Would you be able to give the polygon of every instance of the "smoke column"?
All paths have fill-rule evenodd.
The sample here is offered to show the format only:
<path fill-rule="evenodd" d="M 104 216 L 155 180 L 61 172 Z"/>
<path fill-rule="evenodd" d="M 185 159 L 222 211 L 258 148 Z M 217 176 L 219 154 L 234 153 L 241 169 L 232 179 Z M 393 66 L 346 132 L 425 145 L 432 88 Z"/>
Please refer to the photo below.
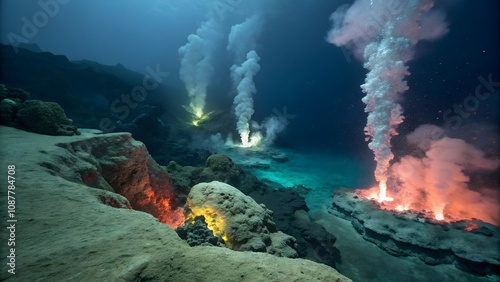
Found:
<path fill-rule="evenodd" d="M 237 125 L 236 123 L 237 130 L 240 135 L 243 147 L 247 147 L 251 145 L 249 140 L 250 132 L 250 125 L 251 117 L 254 113 L 253 104 L 253 94 L 257 92 L 253 80 L 254 77 L 260 68 L 258 63 L 260 59 L 256 52 L 252 50 L 247 55 L 247 60 L 239 66 L 234 65 L 231 67 L 231 71 L 233 79 L 237 84 L 236 88 L 237 94 L 234 100 L 235 109 L 234 109 L 237 120 Z"/>
<path fill-rule="evenodd" d="M 227 50 L 233 54 L 234 60 L 235 63 L 240 64 L 244 61 L 247 54 L 250 50 L 255 50 L 257 46 L 257 39 L 261 32 L 263 24 L 263 17 L 257 14 L 251 17 L 247 18 L 244 22 L 235 25 L 231 27 L 230 33 L 228 37 L 228 41 Z"/>
<path fill-rule="evenodd" d="M 333 22 L 333 26 L 327 37 L 327 41 L 338 46 L 346 47 L 352 50 L 356 56 L 363 58 L 365 68 L 369 71 L 361 88 L 366 95 L 362 100 L 366 105 L 365 111 L 368 115 L 365 133 L 369 141 L 369 147 L 374 153 L 377 164 L 374 174 L 376 179 L 379 183 L 379 201 L 391 200 L 386 194 L 386 186 L 389 165 L 394 156 L 391 150 L 391 137 L 397 134 L 396 128 L 403 120 L 403 109 L 398 103 L 401 99 L 401 94 L 409 89 L 404 78 L 409 75 L 408 68 L 405 64 L 412 58 L 414 45 L 420 40 L 430 40 L 439 38 L 447 32 L 447 26 L 444 20 L 444 15 L 438 11 L 432 10 L 433 0 L 357 0 L 348 8 L 342 7 L 333 13 L 330 18 Z"/>
<path fill-rule="evenodd" d="M 272 116 L 268 118 L 263 122 L 263 128 L 264 126 L 266 135 L 265 133 L 264 143 L 265 145 L 269 145 L 273 144 L 274 141 L 279 133 L 283 131 L 288 123 L 286 119 L 282 117 L 276 116 Z"/>
<path fill-rule="evenodd" d="M 260 141 L 260 137 L 251 141 L 250 138 L 250 124 L 251 118 L 254 112 L 253 105 L 253 94 L 257 92 L 253 81 L 254 77 L 260 69 L 259 62 L 260 58 L 254 49 L 256 48 L 256 41 L 262 27 L 263 21 L 260 15 L 256 15 L 247 18 L 244 22 L 233 26 L 228 37 L 228 43 L 227 50 L 234 55 L 234 63 L 230 69 L 233 83 L 237 93 L 233 102 L 235 106 L 234 110 L 237 120 L 237 130 L 240 136 L 243 147 L 248 147 L 254 145 Z"/>
<path fill-rule="evenodd" d="M 219 23 L 212 18 L 201 24 L 195 33 L 188 36 L 188 41 L 184 46 L 180 47 L 178 51 L 181 58 L 180 77 L 185 84 L 188 95 L 190 99 L 189 109 L 198 119 L 203 116 L 207 92 L 207 88 L 212 77 L 214 70 L 212 63 L 212 57 L 217 44 L 222 38 Z"/>

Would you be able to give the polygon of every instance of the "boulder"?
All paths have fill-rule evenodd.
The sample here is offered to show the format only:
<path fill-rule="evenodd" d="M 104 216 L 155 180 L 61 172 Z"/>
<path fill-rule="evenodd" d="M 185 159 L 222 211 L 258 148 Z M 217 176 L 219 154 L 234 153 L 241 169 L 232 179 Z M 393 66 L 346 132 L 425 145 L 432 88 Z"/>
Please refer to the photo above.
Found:
<path fill-rule="evenodd" d="M 265 252 L 279 256 L 290 257 L 297 257 L 295 238 L 278 231 L 276 225 L 272 219 L 272 211 L 268 210 L 264 205 L 259 205 L 250 197 L 245 195 L 236 188 L 224 183 L 216 181 L 208 183 L 200 183 L 194 186 L 189 193 L 185 207 L 185 215 L 188 220 L 192 220 L 197 216 L 203 215 L 207 222 L 208 227 L 217 235 L 221 236 L 229 248 L 240 251 L 246 251 Z"/>
<path fill-rule="evenodd" d="M 64 136 L 78 135 L 77 127 L 73 125 L 72 121 L 66 117 L 64 111 L 57 103 L 51 102 L 47 102 L 36 100 L 27 100 L 19 106 L 19 110 L 16 117 L 16 122 L 20 128 L 36 133 L 50 135 L 66 135 Z"/>
<path fill-rule="evenodd" d="M 184 240 L 191 246 L 224 246 L 224 243 L 221 237 L 215 236 L 211 230 L 207 226 L 204 216 L 196 216 L 193 221 L 189 221 L 184 225 L 177 227 L 176 231 L 180 238 Z"/>
<path fill-rule="evenodd" d="M 15 121 L 16 115 L 18 109 L 18 105 L 15 101 L 8 98 L 1 100 L 0 105 L 0 125 L 14 126 L 15 125 Z"/>
<path fill-rule="evenodd" d="M 13 87 L 9 87 L 3 84 L 0 84 L 0 100 L 7 99 L 11 99 L 17 102 L 23 102 L 30 98 L 30 93 L 22 89 Z"/>

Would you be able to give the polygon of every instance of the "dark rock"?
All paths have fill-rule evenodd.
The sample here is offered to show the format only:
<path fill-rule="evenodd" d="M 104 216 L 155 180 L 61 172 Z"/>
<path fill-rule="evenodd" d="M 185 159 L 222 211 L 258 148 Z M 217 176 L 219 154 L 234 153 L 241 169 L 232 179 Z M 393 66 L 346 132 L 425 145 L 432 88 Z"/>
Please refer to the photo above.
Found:
<path fill-rule="evenodd" d="M 0 103 L 0 125 L 13 126 L 15 125 L 15 119 L 18 108 L 18 106 L 16 102 L 12 100 L 7 98 L 8 99 L 3 99 Z"/>
<path fill-rule="evenodd" d="M 13 87 L 8 87 L 4 84 L 0 84 L 0 100 L 6 99 L 10 99 L 15 101 L 18 102 L 23 102 L 30 98 L 30 93 L 22 89 Z"/>
<path fill-rule="evenodd" d="M 485 236 L 490 237 L 494 236 L 494 231 L 489 228 L 485 226 L 482 226 L 477 229 L 472 230 L 471 232 L 473 233 L 485 235 Z"/>
<path fill-rule="evenodd" d="M 172 138 L 162 143 L 160 147 L 150 153 L 160 165 L 168 165 L 172 161 L 173 161 L 180 165 L 185 166 L 202 166 L 206 163 L 206 159 L 212 154 L 209 151 L 201 149 L 194 149 L 190 148 L 188 143 L 181 140 L 175 140 L 173 136 Z"/>
<path fill-rule="evenodd" d="M 61 135 L 70 136 L 79 134 L 75 125 L 73 125 L 71 120 L 67 118 L 63 110 L 57 103 L 51 102 L 47 102 L 36 100 L 28 100 L 21 104 L 16 116 L 16 122 L 19 127 L 35 133 L 50 135 Z"/>
<path fill-rule="evenodd" d="M 298 193 L 291 189 L 284 189 L 270 190 L 270 189 L 263 192 L 255 192 L 248 194 L 258 202 L 266 205 L 266 207 L 273 211 L 273 218 L 279 230 L 296 238 L 297 244 L 297 251 L 300 257 L 310 259 L 314 261 L 324 263 L 331 266 L 335 266 L 335 258 L 338 252 L 333 246 L 336 240 L 335 236 L 326 231 L 324 227 L 311 220 L 308 213 L 309 209 L 303 197 Z"/>
<path fill-rule="evenodd" d="M 188 220 L 184 226 L 179 226 L 176 231 L 180 238 L 184 240 L 191 246 L 216 246 L 220 247 L 224 246 L 224 240 L 221 238 L 213 235 L 213 233 L 207 226 L 204 216 L 198 216 L 194 218 L 194 222 Z"/>
<path fill-rule="evenodd" d="M 350 190 L 340 190 L 333 193 L 333 200 L 328 212 L 350 221 L 357 232 L 361 234 L 364 239 L 373 243 L 390 254 L 396 256 L 411 256 L 416 257 L 430 265 L 443 264 L 453 264 L 460 269 L 481 275 L 500 275 L 500 262 L 498 254 L 498 246 L 500 246 L 500 228 L 496 226 L 477 220 L 450 222 L 450 223 L 433 220 L 426 211 L 408 211 L 401 213 L 381 209 L 377 202 L 358 197 Z"/>
<path fill-rule="evenodd" d="M 200 182 L 206 182 L 217 181 L 226 183 L 237 188 L 244 193 L 248 194 L 253 191 L 258 191 L 262 190 L 264 186 L 256 177 L 242 169 L 237 165 L 227 156 L 220 154 L 216 154 L 211 156 L 207 159 L 205 167 L 199 168 L 188 166 L 184 167 L 175 162 L 170 162 L 167 169 L 173 180 L 173 183 L 179 193 L 186 195 L 188 194 L 191 187 Z"/>
<path fill-rule="evenodd" d="M 293 189 L 299 193 L 300 195 L 304 196 L 309 193 L 312 189 L 301 184 L 295 186 L 291 189 Z"/>
<path fill-rule="evenodd" d="M 34 43 L 18 43 L 17 48 L 20 48 L 25 49 L 36 53 L 40 53 L 44 51 L 36 44 Z"/>

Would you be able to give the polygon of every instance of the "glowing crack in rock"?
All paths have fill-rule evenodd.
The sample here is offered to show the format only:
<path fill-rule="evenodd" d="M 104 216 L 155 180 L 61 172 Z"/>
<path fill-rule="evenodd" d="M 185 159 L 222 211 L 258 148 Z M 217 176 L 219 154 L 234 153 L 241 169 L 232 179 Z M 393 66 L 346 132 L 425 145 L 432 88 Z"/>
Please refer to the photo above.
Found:
<path fill-rule="evenodd" d="M 475 230 L 479 228 L 479 225 L 476 223 L 472 222 L 468 222 L 465 228 L 464 229 L 464 230 L 469 232 Z"/>
<path fill-rule="evenodd" d="M 179 226 L 184 224 L 185 220 L 183 207 L 174 208 L 171 203 L 172 199 L 171 198 L 175 196 L 171 194 L 169 199 L 164 193 L 157 193 L 150 187 L 144 190 L 144 195 L 147 196 L 138 203 L 144 206 L 148 206 L 152 205 L 156 207 L 155 212 L 151 212 L 159 221 L 170 226 L 175 229 Z"/>
<path fill-rule="evenodd" d="M 228 240 L 226 233 L 226 225 L 225 220 L 223 216 L 215 207 L 205 206 L 202 207 L 194 206 L 189 198 L 187 201 L 187 205 L 189 212 L 186 216 L 186 220 L 190 220 L 194 223 L 195 218 L 198 216 L 204 216 L 206 224 L 207 224 L 207 228 L 211 230 L 214 236 L 220 236 L 226 243 Z"/>

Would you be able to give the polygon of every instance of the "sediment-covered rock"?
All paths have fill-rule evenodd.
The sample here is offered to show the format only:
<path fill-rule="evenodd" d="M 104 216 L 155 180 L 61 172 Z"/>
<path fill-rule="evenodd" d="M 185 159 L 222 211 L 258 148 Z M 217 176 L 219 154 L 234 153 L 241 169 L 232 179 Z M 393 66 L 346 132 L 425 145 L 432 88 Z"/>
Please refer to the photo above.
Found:
<path fill-rule="evenodd" d="M 375 244 L 389 253 L 396 256 L 415 256 L 429 265 L 442 264 L 453 264 L 458 268 L 470 272 L 482 275 L 500 275 L 500 270 L 500 228 L 496 226 L 476 220 L 469 221 L 445 222 L 438 221 L 425 217 L 423 213 L 411 211 L 401 212 L 396 212 L 383 209 L 383 205 L 376 202 L 359 197 L 352 191 L 341 190 L 333 193 L 333 202 L 328 212 L 346 219 L 350 220 L 354 228 L 367 240 Z"/>
<path fill-rule="evenodd" d="M 5 268 L 0 274 L 0 281 L 298 281 L 351 281 L 332 268 L 306 260 L 282 258 L 263 253 L 237 252 L 224 248 L 199 246 L 191 247 L 179 237 L 171 227 L 161 223 L 149 214 L 127 208 L 127 201 L 121 196 L 109 190 L 91 187 L 80 180 L 75 181 L 66 177 L 72 168 L 79 169 L 89 165 L 81 161 L 90 154 L 83 145 L 96 145 L 90 155 L 99 160 L 98 154 L 105 155 L 107 146 L 127 146 L 127 135 L 119 134 L 96 135 L 85 131 L 79 136 L 49 136 L 30 133 L 13 128 L 0 126 L 0 167 L 15 166 L 16 234 L 14 275 L 5 271 L 8 262 L 6 248 L 1 249 L 0 263 Z M 2 212 L 0 218 L 0 241 L 7 242 L 9 234 L 7 230 L 7 212 Z M 7 189 L 0 189 L 0 200 L 6 203 Z M 7 183 L 6 169 L 0 176 L 1 183 Z M 126 156 L 116 155 L 116 160 L 125 160 Z M 72 176 L 79 176 L 80 172 L 75 171 Z M 76 148 L 73 153 L 68 148 Z M 94 160 L 89 157 L 88 164 Z M 74 146 L 76 141 L 81 147 Z"/>
<path fill-rule="evenodd" d="M 53 173 L 71 181 L 85 184 L 93 187 L 115 192 L 126 197 L 130 202 L 130 206 L 134 209 L 150 213 L 164 223 L 176 227 L 184 223 L 182 208 L 176 196 L 167 172 L 152 159 L 143 143 L 137 141 L 132 138 L 130 133 L 111 133 L 94 135 L 84 134 L 90 137 L 69 142 L 58 143 L 57 145 L 66 150 L 65 154 L 59 154 L 58 160 L 66 166 L 58 167 L 48 163 L 41 164 Z"/>
<path fill-rule="evenodd" d="M 227 246 L 233 250 L 244 251 L 265 252 L 279 256 L 292 257 L 297 257 L 295 238 L 278 231 L 275 224 L 272 219 L 272 211 L 268 210 L 264 205 L 259 205 L 250 197 L 245 195 L 236 188 L 222 182 L 214 181 L 209 183 L 199 183 L 192 188 L 188 196 L 185 208 L 185 214 L 187 219 L 193 219 L 197 216 L 203 215 L 207 222 L 208 227 L 213 231 L 215 235 L 220 235 L 224 240 Z"/>

